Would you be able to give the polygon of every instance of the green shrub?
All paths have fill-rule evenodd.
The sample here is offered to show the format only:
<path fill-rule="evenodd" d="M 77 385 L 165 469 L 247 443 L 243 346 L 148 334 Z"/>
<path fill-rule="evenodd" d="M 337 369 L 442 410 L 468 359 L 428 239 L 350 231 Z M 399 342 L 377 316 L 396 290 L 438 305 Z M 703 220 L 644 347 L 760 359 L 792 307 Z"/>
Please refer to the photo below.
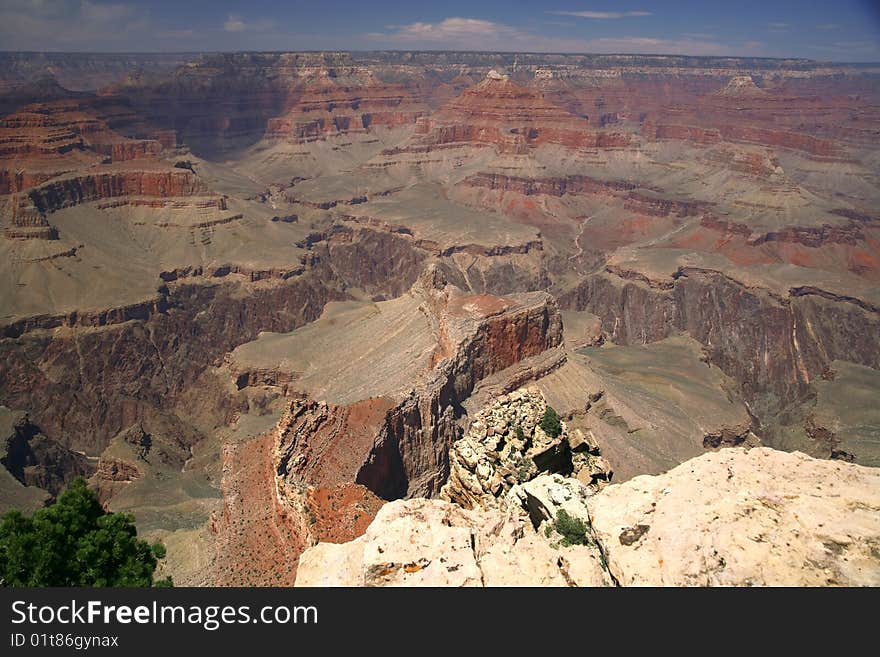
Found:
<path fill-rule="evenodd" d="M 521 426 L 517 425 L 514 430 L 516 438 L 521 441 L 524 439 L 524 432 Z"/>
<path fill-rule="evenodd" d="M 540 423 L 540 428 L 549 436 L 556 438 L 562 433 L 562 426 L 561 419 L 557 412 L 549 404 L 546 408 Z"/>
<path fill-rule="evenodd" d="M 7 586 L 87 586 L 151 587 L 157 562 L 155 550 L 147 542 L 138 539 L 132 516 L 126 514 L 105 512 L 83 478 L 77 477 L 55 503 L 27 517 L 15 510 L 7 512 L 0 523 L 0 583 Z"/>
<path fill-rule="evenodd" d="M 579 545 L 587 545 L 587 525 L 580 519 L 572 516 L 561 508 L 557 513 L 554 525 L 555 530 L 562 536 L 561 544 L 564 546 Z"/>

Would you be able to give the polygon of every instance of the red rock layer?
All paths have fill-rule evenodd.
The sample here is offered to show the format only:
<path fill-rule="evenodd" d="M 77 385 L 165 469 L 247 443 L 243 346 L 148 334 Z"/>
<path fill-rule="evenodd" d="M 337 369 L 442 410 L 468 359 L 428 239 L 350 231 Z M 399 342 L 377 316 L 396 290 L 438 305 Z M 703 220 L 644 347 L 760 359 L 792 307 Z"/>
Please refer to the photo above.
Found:
<path fill-rule="evenodd" d="M 190 170 L 172 169 L 167 171 L 106 170 L 59 179 L 42 185 L 29 191 L 27 195 L 35 207 L 42 212 L 51 212 L 80 203 L 124 196 L 149 196 L 162 197 L 191 196 L 206 192 L 205 186 Z"/>
<path fill-rule="evenodd" d="M 678 139 L 703 144 L 717 143 L 722 141 L 753 143 L 769 147 L 795 150 L 816 158 L 840 158 L 846 156 L 846 142 L 863 143 L 873 127 L 876 135 L 877 119 L 859 96 L 837 96 L 833 90 L 817 95 L 794 95 L 773 90 L 767 91 L 751 85 L 729 85 L 719 92 L 706 94 L 699 98 L 684 102 L 679 100 L 661 107 L 647 106 L 641 134 L 649 139 Z"/>
<path fill-rule="evenodd" d="M 142 476 L 140 469 L 134 464 L 114 458 L 103 456 L 98 461 L 97 469 L 90 482 L 91 486 L 96 490 L 99 500 L 104 504 L 129 484 Z"/>
<path fill-rule="evenodd" d="M 562 343 L 562 326 L 557 307 L 550 296 L 538 292 L 526 297 L 502 297 L 462 294 L 439 283 L 429 291 L 421 289 L 422 281 L 413 288 L 425 296 L 425 308 L 437 321 L 436 357 L 422 379 L 413 382 L 414 392 L 403 399 L 368 399 L 341 407 L 306 399 L 295 399 L 276 427 L 277 472 L 294 488 L 329 486 L 349 482 L 360 483 L 385 500 L 408 495 L 430 495 L 437 492 L 448 474 L 448 447 L 456 433 L 453 406 L 469 396 L 478 382 L 523 360 L 543 353 Z"/>
<path fill-rule="evenodd" d="M 526 153 L 529 148 L 543 144 L 557 144 L 573 149 L 618 147 L 627 145 L 630 141 L 629 135 L 622 133 L 600 132 L 590 129 L 588 123 L 546 100 L 539 91 L 518 85 L 507 79 L 488 78 L 479 84 L 468 89 L 436 114 L 417 123 L 418 136 L 410 148 L 415 151 L 452 144 L 463 143 L 494 146 L 502 153 Z"/>
<path fill-rule="evenodd" d="M 400 86 L 371 83 L 360 86 L 340 86 L 328 82 L 305 88 L 295 105 L 284 116 L 268 119 L 266 137 L 287 140 L 299 143 L 313 141 L 335 134 L 354 132 L 365 132 L 375 126 L 392 127 L 414 123 L 418 117 L 424 115 L 424 110 L 415 100 L 408 90 Z"/>
<path fill-rule="evenodd" d="M 732 262 L 742 266 L 761 264 L 786 263 L 808 268 L 815 268 L 830 271 L 849 271 L 872 281 L 880 279 L 880 260 L 877 256 L 877 243 L 873 228 L 854 221 L 847 224 L 812 226 L 786 226 L 780 229 L 766 232 L 755 232 L 747 225 L 719 218 L 711 214 L 704 214 L 697 225 L 676 235 L 662 246 L 721 254 Z"/>
<path fill-rule="evenodd" d="M 91 150 L 98 154 L 111 157 L 114 162 L 146 157 L 151 159 L 161 152 L 164 144 L 154 139 L 130 139 L 124 134 L 152 132 L 132 109 L 117 98 L 83 98 L 32 104 L 0 120 L 0 158 L 32 156 L 41 159 L 61 157 L 74 150 Z M 162 139 L 169 144 L 169 135 L 165 132 Z"/>
<path fill-rule="evenodd" d="M 654 120 L 648 119 L 643 123 L 641 132 L 646 137 L 653 140 L 662 139 L 675 139 L 704 144 L 716 143 L 723 140 L 720 131 L 715 128 L 703 128 L 696 126 L 655 123 Z"/>

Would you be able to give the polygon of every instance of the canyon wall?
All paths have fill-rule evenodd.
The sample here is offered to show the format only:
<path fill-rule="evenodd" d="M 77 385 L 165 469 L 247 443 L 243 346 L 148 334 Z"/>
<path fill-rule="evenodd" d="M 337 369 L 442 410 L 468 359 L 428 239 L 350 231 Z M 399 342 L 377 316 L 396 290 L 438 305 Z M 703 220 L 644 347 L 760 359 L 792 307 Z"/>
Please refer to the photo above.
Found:
<path fill-rule="evenodd" d="M 622 344 L 643 344 L 659 340 L 677 331 L 684 331 L 704 345 L 711 361 L 740 383 L 747 398 L 759 393 L 773 393 L 783 400 L 792 401 L 804 392 L 807 384 L 821 374 L 833 359 L 840 358 L 876 368 L 880 367 L 880 316 L 877 311 L 832 294 L 791 294 L 783 298 L 759 288 L 750 288 L 718 272 L 702 270 L 682 270 L 671 285 L 653 286 L 641 281 L 630 281 L 610 273 L 592 275 L 559 299 L 563 308 L 590 311 L 601 319 L 603 329 L 614 342 Z"/>

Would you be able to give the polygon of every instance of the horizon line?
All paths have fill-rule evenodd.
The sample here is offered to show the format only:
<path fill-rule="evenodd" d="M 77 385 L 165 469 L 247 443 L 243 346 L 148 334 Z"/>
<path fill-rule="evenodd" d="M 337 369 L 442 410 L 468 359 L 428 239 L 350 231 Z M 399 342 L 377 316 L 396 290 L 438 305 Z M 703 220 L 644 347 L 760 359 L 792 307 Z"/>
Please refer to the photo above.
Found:
<path fill-rule="evenodd" d="M 698 55 L 667 53 L 633 52 L 617 52 L 611 53 L 564 51 L 538 51 L 516 50 L 507 51 L 489 50 L 412 49 L 307 49 L 303 50 L 291 49 L 256 50 L 182 50 L 178 51 L 120 50 L 9 50 L 0 48 L 0 54 L 78 55 L 168 55 L 241 54 L 272 54 L 295 53 L 311 54 L 332 53 L 347 54 L 362 53 L 435 53 L 521 55 L 609 57 L 645 57 L 668 58 L 709 59 L 725 59 L 729 60 L 744 59 L 767 61 L 790 61 L 802 63 L 852 65 L 880 65 L 880 61 L 846 61 L 827 59 L 814 59 L 799 57 L 773 57 L 749 55 Z"/>

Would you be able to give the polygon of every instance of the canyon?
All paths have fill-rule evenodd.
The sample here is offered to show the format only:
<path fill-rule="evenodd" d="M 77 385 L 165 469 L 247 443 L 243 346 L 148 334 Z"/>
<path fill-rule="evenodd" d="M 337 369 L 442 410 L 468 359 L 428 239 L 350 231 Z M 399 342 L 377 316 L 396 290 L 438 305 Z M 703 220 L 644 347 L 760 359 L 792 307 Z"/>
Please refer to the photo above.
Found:
<path fill-rule="evenodd" d="M 806 478 L 847 487 L 846 503 L 876 510 L 876 470 L 880 463 L 880 276 L 880 66 L 740 58 L 439 52 L 256 52 L 119 56 L 3 53 L 0 100 L 0 509 L 34 510 L 54 499 L 75 476 L 86 476 L 107 508 L 134 514 L 140 533 L 168 547 L 160 569 L 183 585 L 401 584 L 877 584 L 876 524 L 840 525 L 849 545 L 803 558 L 835 572 L 824 580 L 778 568 L 765 577 L 754 574 L 760 555 L 729 569 L 695 565 L 683 554 L 690 541 L 704 550 L 719 521 L 701 518 L 676 554 L 653 542 L 683 520 L 684 505 L 661 491 L 696 492 L 727 514 L 723 531 L 766 529 L 770 511 L 800 513 Z M 591 532 L 591 545 L 552 547 L 535 515 L 534 494 L 561 485 Z M 721 493 L 748 479 L 768 501 L 754 519 Z M 444 533 L 463 550 L 457 571 L 437 572 Z M 553 440 L 535 426 L 548 404 L 562 416 L 566 432 Z M 411 535 L 424 537 L 420 517 L 446 529 L 428 536 L 422 555 L 404 549 Z M 836 502 L 817 497 L 816 519 L 837 514 Z M 400 559 L 375 555 L 390 531 Z M 786 530 L 778 529 L 767 550 L 779 557 Z M 657 501 L 657 528 L 642 516 Z M 841 565 L 851 546 L 856 571 Z M 733 537 L 717 549 L 738 550 Z"/>

